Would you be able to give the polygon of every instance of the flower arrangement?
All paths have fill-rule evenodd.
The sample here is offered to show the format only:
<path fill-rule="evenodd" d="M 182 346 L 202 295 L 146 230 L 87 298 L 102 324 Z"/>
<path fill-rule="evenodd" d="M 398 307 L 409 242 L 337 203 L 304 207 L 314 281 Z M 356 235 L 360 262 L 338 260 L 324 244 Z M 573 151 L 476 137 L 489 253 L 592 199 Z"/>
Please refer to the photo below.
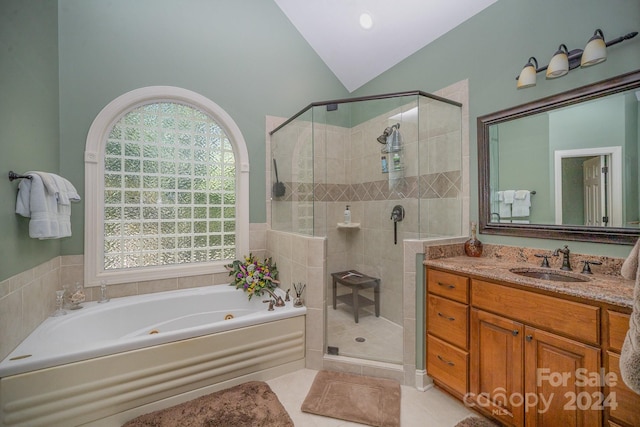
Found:
<path fill-rule="evenodd" d="M 271 290 L 275 289 L 279 283 L 276 279 L 278 273 L 276 264 L 272 262 L 271 258 L 268 258 L 263 261 L 259 261 L 256 257 L 251 254 L 244 257 L 244 262 L 236 260 L 231 264 L 225 266 L 229 271 L 229 275 L 234 277 L 233 285 L 238 289 L 242 288 L 248 295 L 249 301 L 253 295 L 261 296 L 265 287 Z"/>

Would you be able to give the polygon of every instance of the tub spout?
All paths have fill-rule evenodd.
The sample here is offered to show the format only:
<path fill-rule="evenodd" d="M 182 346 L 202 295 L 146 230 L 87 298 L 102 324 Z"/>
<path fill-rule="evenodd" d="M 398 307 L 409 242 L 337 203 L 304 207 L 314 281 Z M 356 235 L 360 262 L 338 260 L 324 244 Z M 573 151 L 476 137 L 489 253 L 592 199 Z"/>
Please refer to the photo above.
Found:
<path fill-rule="evenodd" d="M 275 306 L 277 307 L 281 307 L 285 306 L 285 302 L 284 301 L 281 297 L 277 295 L 271 290 L 265 287 L 265 288 L 261 289 L 265 291 L 275 300 Z"/>

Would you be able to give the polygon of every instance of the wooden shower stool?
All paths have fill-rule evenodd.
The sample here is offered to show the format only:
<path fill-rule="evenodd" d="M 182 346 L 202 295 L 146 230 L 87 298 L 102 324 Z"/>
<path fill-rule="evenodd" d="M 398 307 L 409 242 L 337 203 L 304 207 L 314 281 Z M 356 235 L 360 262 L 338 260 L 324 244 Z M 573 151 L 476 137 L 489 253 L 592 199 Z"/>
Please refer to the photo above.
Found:
<path fill-rule="evenodd" d="M 333 281 L 333 309 L 336 310 L 337 299 L 353 307 L 355 324 L 359 322 L 359 307 L 375 304 L 375 314 L 378 318 L 380 314 L 380 279 L 365 275 L 355 270 L 349 270 L 331 274 Z M 374 302 L 359 294 L 360 289 L 374 288 Z M 348 294 L 337 296 L 337 283 L 352 289 L 352 295 Z"/>

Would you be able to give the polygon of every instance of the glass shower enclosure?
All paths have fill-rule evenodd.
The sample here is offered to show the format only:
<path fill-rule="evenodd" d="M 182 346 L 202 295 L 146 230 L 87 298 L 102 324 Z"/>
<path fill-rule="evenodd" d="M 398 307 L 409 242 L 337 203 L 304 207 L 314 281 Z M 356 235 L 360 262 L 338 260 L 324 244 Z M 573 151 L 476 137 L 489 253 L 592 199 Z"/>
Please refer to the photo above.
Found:
<path fill-rule="evenodd" d="M 403 345 L 406 299 L 414 295 L 404 295 L 405 276 L 403 246 L 405 240 L 428 240 L 462 235 L 462 199 L 461 104 L 419 91 L 414 91 L 350 99 L 313 103 L 271 132 L 272 189 L 271 202 L 271 229 L 327 238 L 325 294 L 327 303 L 325 319 L 325 353 L 402 364 L 405 350 Z M 347 205 L 350 212 L 350 222 L 345 221 Z M 362 285 L 350 284 L 349 278 L 353 279 Z M 334 276 L 341 279 L 334 285 Z"/>

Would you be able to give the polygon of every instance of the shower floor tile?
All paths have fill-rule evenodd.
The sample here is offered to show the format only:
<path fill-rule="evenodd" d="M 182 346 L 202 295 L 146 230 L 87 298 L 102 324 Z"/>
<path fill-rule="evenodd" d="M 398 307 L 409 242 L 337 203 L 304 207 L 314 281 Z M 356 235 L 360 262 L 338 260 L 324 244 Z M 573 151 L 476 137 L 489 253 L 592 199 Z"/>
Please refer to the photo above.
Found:
<path fill-rule="evenodd" d="M 355 324 L 351 308 L 345 304 L 338 304 L 335 311 L 332 306 L 327 306 L 327 346 L 339 347 L 339 355 L 345 356 L 392 363 L 403 363 L 403 328 L 396 324 L 382 317 L 375 317 L 374 313 L 366 309 L 361 311 L 359 318 L 359 323 Z M 364 341 L 356 341 L 356 339 L 364 339 Z"/>

